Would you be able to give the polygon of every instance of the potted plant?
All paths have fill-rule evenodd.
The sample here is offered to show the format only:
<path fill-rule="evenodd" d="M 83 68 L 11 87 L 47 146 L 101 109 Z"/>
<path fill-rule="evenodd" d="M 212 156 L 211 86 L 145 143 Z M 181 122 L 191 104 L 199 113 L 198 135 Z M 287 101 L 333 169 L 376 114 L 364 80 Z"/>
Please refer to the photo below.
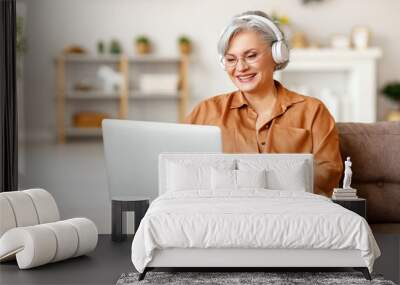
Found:
<path fill-rule="evenodd" d="M 146 54 L 150 53 L 151 48 L 150 44 L 150 40 L 146 36 L 142 35 L 140 36 L 138 36 L 135 41 L 136 43 L 136 50 L 138 54 Z"/>
<path fill-rule="evenodd" d="M 100 40 L 97 42 L 97 53 L 100 54 L 104 54 L 104 42 Z"/>
<path fill-rule="evenodd" d="M 382 88 L 381 92 L 389 99 L 397 104 L 397 110 L 392 111 L 388 114 L 387 119 L 389 121 L 399 121 L 400 119 L 400 81 L 394 81 L 388 83 Z"/>
<path fill-rule="evenodd" d="M 192 48 L 191 41 L 188 36 L 180 36 L 178 39 L 179 51 L 180 49 L 181 54 L 190 54 Z"/>
<path fill-rule="evenodd" d="M 114 39 L 113 39 L 110 44 L 110 52 L 111 54 L 115 54 L 117 55 L 121 53 L 122 52 L 122 48 L 120 42 L 118 40 Z"/>

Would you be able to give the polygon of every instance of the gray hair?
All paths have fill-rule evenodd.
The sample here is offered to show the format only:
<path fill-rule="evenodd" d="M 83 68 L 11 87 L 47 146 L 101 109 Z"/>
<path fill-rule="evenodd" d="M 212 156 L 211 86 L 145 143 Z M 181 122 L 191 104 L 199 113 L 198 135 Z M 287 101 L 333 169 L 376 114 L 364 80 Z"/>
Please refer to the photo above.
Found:
<path fill-rule="evenodd" d="M 270 27 L 258 19 L 240 19 L 240 17 L 251 15 L 255 15 L 259 16 L 264 17 L 275 23 L 275 24 L 281 33 L 284 38 L 283 40 L 288 47 L 288 44 L 281 29 L 278 24 L 271 19 L 267 14 L 261 11 L 249 11 L 238 15 L 234 17 L 231 21 L 225 28 L 221 34 L 217 44 L 218 52 L 221 59 L 224 56 L 229 46 L 231 39 L 237 34 L 245 30 L 251 30 L 257 32 L 261 37 L 263 41 L 267 43 L 267 45 L 272 46 L 273 43 L 277 41 L 277 37 Z M 275 70 L 279 70 L 285 68 L 289 62 L 289 58 L 287 61 L 276 65 Z"/>

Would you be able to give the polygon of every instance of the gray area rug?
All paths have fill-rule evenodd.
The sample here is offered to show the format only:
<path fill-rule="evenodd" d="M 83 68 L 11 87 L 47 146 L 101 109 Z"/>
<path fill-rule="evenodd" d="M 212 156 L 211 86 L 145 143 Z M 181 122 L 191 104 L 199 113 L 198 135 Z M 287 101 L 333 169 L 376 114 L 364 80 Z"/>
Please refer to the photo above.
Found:
<path fill-rule="evenodd" d="M 160 285 L 167 284 L 175 285 L 194 284 L 211 284 L 215 285 L 248 284 L 269 284 L 273 285 L 312 284 L 336 285 L 357 284 L 363 284 L 396 285 L 392 281 L 384 280 L 381 275 L 372 275 L 373 281 L 366 280 L 361 272 L 148 272 L 144 280 L 138 281 L 139 273 L 123 273 L 115 285 L 152 284 L 156 284 Z"/>

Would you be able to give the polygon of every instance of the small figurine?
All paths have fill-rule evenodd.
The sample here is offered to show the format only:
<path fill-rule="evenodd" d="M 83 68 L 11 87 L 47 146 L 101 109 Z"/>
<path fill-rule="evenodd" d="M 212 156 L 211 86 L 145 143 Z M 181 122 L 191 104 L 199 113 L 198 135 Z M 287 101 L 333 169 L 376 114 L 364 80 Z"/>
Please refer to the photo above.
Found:
<path fill-rule="evenodd" d="M 344 174 L 343 185 L 343 189 L 352 189 L 351 185 L 352 173 L 352 168 L 351 170 L 352 163 L 350 159 L 350 157 L 347 157 L 346 161 L 344 162 L 345 166 Z"/>

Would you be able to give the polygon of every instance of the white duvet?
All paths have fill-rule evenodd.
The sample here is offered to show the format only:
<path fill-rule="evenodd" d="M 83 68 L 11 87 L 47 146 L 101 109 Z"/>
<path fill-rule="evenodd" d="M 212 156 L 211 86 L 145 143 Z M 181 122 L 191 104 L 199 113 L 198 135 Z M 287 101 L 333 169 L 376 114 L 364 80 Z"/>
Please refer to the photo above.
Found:
<path fill-rule="evenodd" d="M 183 191 L 166 193 L 154 200 L 142 221 L 133 240 L 132 249 L 132 261 L 136 269 L 141 273 L 152 258 L 155 249 L 176 248 L 241 248 L 340 249 L 359 249 L 367 267 L 372 272 L 374 260 L 381 254 L 367 222 L 360 216 L 332 202 L 327 198 L 306 192 L 292 191 L 276 191 L 256 189 L 242 189 L 238 191 Z"/>

